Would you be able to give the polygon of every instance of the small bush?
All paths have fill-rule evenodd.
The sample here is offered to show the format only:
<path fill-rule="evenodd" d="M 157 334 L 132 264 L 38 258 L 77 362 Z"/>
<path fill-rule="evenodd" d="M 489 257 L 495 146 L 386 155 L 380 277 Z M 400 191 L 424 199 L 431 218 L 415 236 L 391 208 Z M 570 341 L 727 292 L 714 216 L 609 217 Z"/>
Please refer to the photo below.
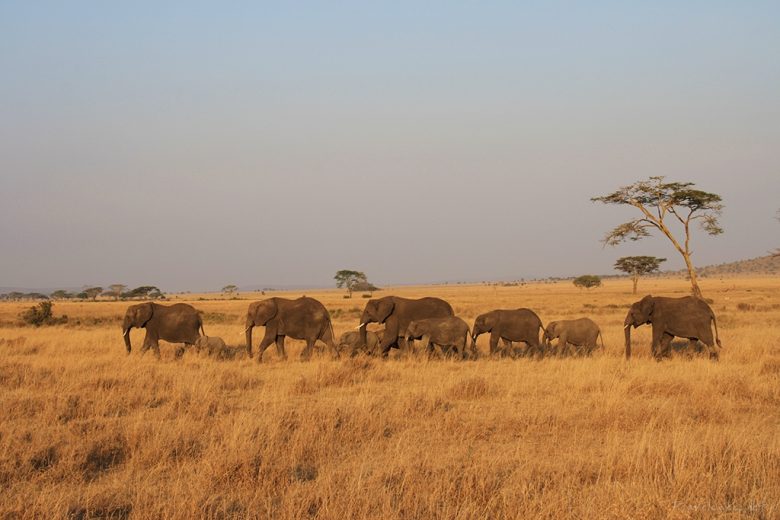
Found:
<path fill-rule="evenodd" d="M 751 311 L 755 310 L 756 306 L 751 304 L 745 303 L 738 303 L 737 305 L 737 309 L 741 311 Z"/>
<path fill-rule="evenodd" d="M 68 319 L 65 315 L 58 318 L 54 317 L 52 312 L 53 304 L 51 301 L 43 301 L 23 312 L 19 316 L 23 323 L 37 327 L 47 325 L 55 325 L 67 323 Z"/>

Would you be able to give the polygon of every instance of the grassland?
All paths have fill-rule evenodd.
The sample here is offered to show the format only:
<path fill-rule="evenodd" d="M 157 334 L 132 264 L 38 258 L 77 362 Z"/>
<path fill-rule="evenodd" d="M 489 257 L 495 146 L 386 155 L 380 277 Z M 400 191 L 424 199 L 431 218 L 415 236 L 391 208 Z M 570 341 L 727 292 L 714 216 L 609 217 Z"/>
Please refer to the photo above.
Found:
<path fill-rule="evenodd" d="M 649 329 L 635 332 L 635 358 L 626 363 L 622 350 L 622 320 L 632 300 L 629 281 L 608 281 L 602 289 L 581 291 L 565 283 L 514 287 L 446 286 L 397 288 L 382 291 L 410 297 L 433 295 L 446 298 L 467 322 L 484 310 L 525 306 L 535 309 L 544 321 L 589 315 L 602 326 L 607 348 L 590 359 L 485 359 L 467 362 L 397 357 L 386 361 L 362 357 L 332 361 L 326 353 L 305 364 L 296 360 L 302 344 L 289 341 L 290 361 L 279 361 L 271 348 L 262 366 L 242 356 L 224 362 L 190 352 L 176 361 L 172 345 L 162 344 L 162 360 L 124 352 L 119 324 L 126 302 L 56 303 L 55 314 L 68 314 L 70 324 L 36 329 L 13 324 L 26 304 L 0 303 L 0 518 L 100 517 L 163 518 L 664 518 L 780 518 L 780 279 L 703 280 L 704 295 L 712 299 L 724 346 L 720 364 L 682 351 L 660 364 L 649 358 Z M 217 300 L 195 295 L 189 301 L 204 312 L 207 332 L 237 346 L 243 342 L 243 317 L 249 300 Z M 339 291 L 309 291 L 331 310 L 337 334 L 356 326 L 364 299 L 344 299 Z M 685 295 L 687 289 L 683 280 L 640 281 L 642 293 Z M 139 347 L 144 331 L 133 331 L 132 340 Z"/>

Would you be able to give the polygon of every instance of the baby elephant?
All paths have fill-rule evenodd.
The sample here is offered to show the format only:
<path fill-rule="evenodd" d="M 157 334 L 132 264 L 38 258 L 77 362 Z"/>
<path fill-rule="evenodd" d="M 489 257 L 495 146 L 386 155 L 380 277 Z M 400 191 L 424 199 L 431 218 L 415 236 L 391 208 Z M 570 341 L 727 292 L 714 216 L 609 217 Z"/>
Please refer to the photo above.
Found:
<path fill-rule="evenodd" d="M 339 351 L 344 351 L 344 349 L 349 349 L 350 356 L 354 356 L 358 353 L 360 342 L 360 335 L 359 331 L 348 331 L 341 335 L 338 342 L 338 347 Z M 379 342 L 379 338 L 378 334 L 367 330 L 366 337 L 366 343 L 367 345 L 364 352 L 371 354 L 375 352 Z"/>
<path fill-rule="evenodd" d="M 445 353 L 451 349 L 456 349 L 460 358 L 466 358 L 466 344 L 470 334 L 469 325 L 459 317 L 447 317 L 445 318 L 432 318 L 412 321 L 408 326 L 405 337 L 410 349 L 413 350 L 413 344 L 415 339 L 422 339 L 424 350 L 431 354 L 437 345 Z"/>
<path fill-rule="evenodd" d="M 601 346 L 604 347 L 603 339 L 599 327 L 595 322 L 588 318 L 582 318 L 573 320 L 563 320 L 550 322 L 547 326 L 544 335 L 545 340 L 549 346 L 553 339 L 558 339 L 558 351 L 561 356 L 568 350 L 570 344 L 583 349 L 586 355 L 591 355 L 593 350 L 597 347 L 597 338 L 601 336 Z"/>
<path fill-rule="evenodd" d="M 226 345 L 222 338 L 213 336 L 212 337 L 206 336 L 201 336 L 196 339 L 194 346 L 198 352 L 205 348 L 209 356 L 214 355 L 220 356 L 224 352 L 226 351 Z"/>

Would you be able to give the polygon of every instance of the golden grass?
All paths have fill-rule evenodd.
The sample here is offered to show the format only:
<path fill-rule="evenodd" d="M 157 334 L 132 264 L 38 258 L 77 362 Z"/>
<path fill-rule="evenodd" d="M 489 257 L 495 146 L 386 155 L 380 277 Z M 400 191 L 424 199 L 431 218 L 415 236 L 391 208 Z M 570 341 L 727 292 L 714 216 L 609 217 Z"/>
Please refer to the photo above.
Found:
<path fill-rule="evenodd" d="M 118 320 L 128 303 L 56 303 L 54 310 L 81 324 L 35 329 L 10 325 L 25 305 L 4 303 L 0 309 L 0 407 L 0 517 L 229 518 L 564 518 L 778 518 L 780 509 L 780 279 L 704 280 L 704 295 L 713 299 L 724 346 L 720 363 L 681 353 L 659 364 L 649 358 L 649 328 L 634 333 L 636 358 L 627 363 L 622 356 L 622 320 L 631 301 L 630 282 L 608 280 L 603 288 L 587 292 L 563 283 L 512 287 L 448 286 L 393 288 L 382 292 L 412 297 L 434 295 L 446 298 L 467 322 L 486 309 L 528 306 L 546 321 L 590 315 L 602 326 L 607 349 L 590 359 L 484 359 L 474 362 L 396 358 L 386 361 L 362 357 L 332 361 L 326 353 L 305 364 L 297 361 L 302 343 L 288 340 L 290 360 L 283 363 L 270 348 L 262 366 L 243 357 L 223 362 L 189 353 L 176 362 L 173 345 L 163 344 L 161 362 L 150 355 L 125 355 Z M 206 313 L 206 331 L 238 347 L 243 341 L 243 316 L 249 300 L 200 300 L 191 302 Z M 336 334 L 356 326 L 364 299 L 345 300 L 337 291 L 306 291 L 332 310 Z M 640 291 L 669 295 L 686 294 L 684 280 L 640 281 Z M 144 331 L 133 331 L 133 344 L 139 347 Z"/>

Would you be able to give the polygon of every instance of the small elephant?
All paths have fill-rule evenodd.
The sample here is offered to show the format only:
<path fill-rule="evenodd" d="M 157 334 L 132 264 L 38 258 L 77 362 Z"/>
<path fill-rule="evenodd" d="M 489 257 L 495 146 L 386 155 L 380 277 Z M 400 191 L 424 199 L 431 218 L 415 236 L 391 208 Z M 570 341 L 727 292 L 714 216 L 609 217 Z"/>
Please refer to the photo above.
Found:
<path fill-rule="evenodd" d="M 465 358 L 467 341 L 470 336 L 470 330 L 468 324 L 459 317 L 452 316 L 443 318 L 431 318 L 412 321 L 407 328 L 405 338 L 410 349 L 413 350 L 413 344 L 415 339 L 423 339 L 423 350 L 431 354 L 435 346 L 439 346 L 445 354 L 450 349 L 457 350 L 459 358 Z"/>
<path fill-rule="evenodd" d="M 366 336 L 366 345 L 364 348 L 361 344 L 360 331 L 349 331 L 342 334 L 339 339 L 337 346 L 340 351 L 347 349 L 351 356 L 356 356 L 360 350 L 368 354 L 372 354 L 375 353 L 380 340 L 379 336 L 376 332 L 367 331 Z"/>
<path fill-rule="evenodd" d="M 549 322 L 544 333 L 544 338 L 548 346 L 553 339 L 558 339 L 558 351 L 560 355 L 564 355 L 569 349 L 569 345 L 580 347 L 580 351 L 589 356 L 597 346 L 597 339 L 601 336 L 601 347 L 605 347 L 599 326 L 589 318 L 582 318 L 573 320 L 564 320 Z"/>
<path fill-rule="evenodd" d="M 221 356 L 226 349 L 226 345 L 222 338 L 214 336 L 201 336 L 195 341 L 194 346 L 199 353 L 202 349 L 206 349 L 206 351 L 209 356 L 214 355 Z"/>

